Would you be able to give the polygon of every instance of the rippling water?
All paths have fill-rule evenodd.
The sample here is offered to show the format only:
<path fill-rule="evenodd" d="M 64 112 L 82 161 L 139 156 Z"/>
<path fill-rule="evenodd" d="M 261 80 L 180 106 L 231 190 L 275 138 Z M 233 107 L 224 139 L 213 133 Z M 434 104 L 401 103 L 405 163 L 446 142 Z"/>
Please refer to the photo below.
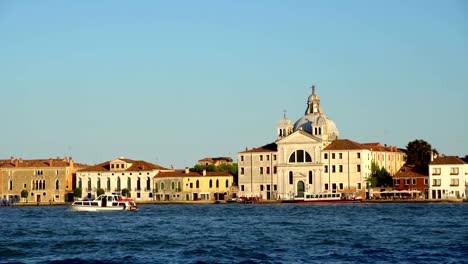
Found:
<path fill-rule="evenodd" d="M 292 263 L 355 262 L 360 263 L 393 262 L 429 263 L 468 263 L 468 204 L 364 204 L 297 205 L 293 204 L 249 205 L 230 204 L 226 205 L 143 205 L 138 212 L 89 213 L 68 211 L 66 207 L 22 207 L 0 208 L 0 263 L 195 263 L 199 262 L 234 263 Z"/>

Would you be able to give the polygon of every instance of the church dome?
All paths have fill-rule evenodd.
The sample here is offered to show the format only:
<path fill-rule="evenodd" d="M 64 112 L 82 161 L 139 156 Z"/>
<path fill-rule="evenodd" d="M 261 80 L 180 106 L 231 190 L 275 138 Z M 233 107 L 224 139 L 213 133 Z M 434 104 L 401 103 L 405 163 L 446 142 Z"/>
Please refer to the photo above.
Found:
<path fill-rule="evenodd" d="M 305 115 L 295 122 L 294 127 L 293 126 L 294 131 L 301 130 L 305 131 L 314 135 L 324 135 L 328 136 L 328 140 L 334 140 L 338 138 L 339 132 L 334 121 L 327 117 L 323 112 L 320 106 L 320 100 L 318 96 L 315 92 L 315 85 L 312 88 L 312 94 L 308 98 L 308 107 L 305 113 Z M 315 131 L 315 128 L 319 130 Z"/>

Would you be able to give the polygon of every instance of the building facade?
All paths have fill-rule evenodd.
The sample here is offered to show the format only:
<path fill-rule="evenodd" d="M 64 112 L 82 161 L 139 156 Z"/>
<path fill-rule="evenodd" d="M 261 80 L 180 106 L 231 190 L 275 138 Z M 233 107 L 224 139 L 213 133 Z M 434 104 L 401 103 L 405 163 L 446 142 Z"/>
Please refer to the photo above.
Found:
<path fill-rule="evenodd" d="M 209 201 L 224 200 L 233 196 L 235 187 L 233 184 L 233 176 L 228 172 L 208 172 L 205 170 L 202 172 L 190 172 L 188 168 L 184 170 L 179 170 L 171 172 L 162 172 L 155 176 L 154 179 L 155 199 L 158 201 L 196 201 L 200 200 Z"/>
<path fill-rule="evenodd" d="M 383 146 L 377 143 L 360 144 L 349 140 L 338 140 L 339 132 L 334 122 L 324 114 L 320 104 L 320 100 L 313 85 L 312 92 L 308 99 L 305 115 L 293 124 L 285 115 L 279 121 L 277 125 L 277 138 L 276 142 L 256 148 L 246 150 L 238 153 L 239 183 L 239 196 L 258 196 L 268 200 L 273 200 L 277 199 L 286 200 L 292 199 L 297 196 L 301 197 L 306 193 L 339 192 L 359 193 L 363 194 L 366 190 L 366 181 L 369 176 L 372 162 L 386 168 L 392 175 L 405 163 L 405 153 L 396 148 Z"/>
<path fill-rule="evenodd" d="M 232 158 L 228 157 L 208 157 L 198 160 L 198 165 L 206 166 L 211 165 L 217 166 L 225 164 L 232 164 L 233 160 Z"/>
<path fill-rule="evenodd" d="M 428 167 L 424 165 L 405 165 L 392 177 L 393 181 L 393 190 L 404 192 L 403 194 L 415 197 L 423 196 L 424 198 L 428 198 L 429 186 L 429 180 Z"/>
<path fill-rule="evenodd" d="M 0 197 L 11 198 L 17 201 L 34 202 L 40 203 L 43 202 L 63 202 L 67 201 L 67 194 L 73 190 L 73 179 L 77 168 L 71 158 L 66 158 L 25 160 L 12 157 L 10 160 L 0 160 Z M 21 199 L 21 191 L 27 191 L 28 195 L 28 199 Z"/>
<path fill-rule="evenodd" d="M 115 192 L 120 193 L 125 188 L 130 191 L 130 197 L 135 199 L 136 202 L 154 201 L 153 180 L 154 176 L 161 172 L 168 171 L 174 171 L 142 160 L 135 160 L 123 158 L 116 159 L 83 169 L 77 172 L 76 179 L 76 187 L 82 189 L 82 198 L 92 199 L 96 197 L 98 189 L 102 189 L 107 193 L 111 193 Z"/>
<path fill-rule="evenodd" d="M 429 199 L 466 199 L 468 194 L 468 164 L 456 156 L 439 156 L 429 163 Z"/>

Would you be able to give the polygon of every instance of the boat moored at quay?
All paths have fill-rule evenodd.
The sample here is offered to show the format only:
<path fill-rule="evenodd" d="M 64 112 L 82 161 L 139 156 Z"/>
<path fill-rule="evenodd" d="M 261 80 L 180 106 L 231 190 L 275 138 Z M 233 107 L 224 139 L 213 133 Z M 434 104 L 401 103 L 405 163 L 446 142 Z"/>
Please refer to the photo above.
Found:
<path fill-rule="evenodd" d="M 136 204 L 132 198 L 125 198 L 120 195 L 116 194 L 112 194 L 110 195 L 100 195 L 97 199 L 93 200 L 82 200 L 76 201 L 70 206 L 70 210 L 75 211 L 86 211 L 90 212 L 111 211 L 135 211 L 139 209 Z"/>
<path fill-rule="evenodd" d="M 295 197 L 293 202 L 296 203 L 357 203 L 362 202 L 362 197 L 357 195 L 352 194 L 338 193 L 303 193 L 305 194 L 301 197 Z"/>

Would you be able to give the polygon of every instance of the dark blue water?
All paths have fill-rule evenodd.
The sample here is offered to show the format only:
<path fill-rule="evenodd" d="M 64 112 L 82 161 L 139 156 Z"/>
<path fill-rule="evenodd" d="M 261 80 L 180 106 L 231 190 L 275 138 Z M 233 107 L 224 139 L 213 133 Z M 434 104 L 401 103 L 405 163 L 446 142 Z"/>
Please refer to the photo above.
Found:
<path fill-rule="evenodd" d="M 468 263 L 468 204 L 362 204 L 308 205 L 281 204 L 263 205 L 142 205 L 139 212 L 86 213 L 68 211 L 66 207 L 22 207 L 0 208 L 0 263 L 199 263 L 321 263 L 325 262 L 390 263 Z"/>

